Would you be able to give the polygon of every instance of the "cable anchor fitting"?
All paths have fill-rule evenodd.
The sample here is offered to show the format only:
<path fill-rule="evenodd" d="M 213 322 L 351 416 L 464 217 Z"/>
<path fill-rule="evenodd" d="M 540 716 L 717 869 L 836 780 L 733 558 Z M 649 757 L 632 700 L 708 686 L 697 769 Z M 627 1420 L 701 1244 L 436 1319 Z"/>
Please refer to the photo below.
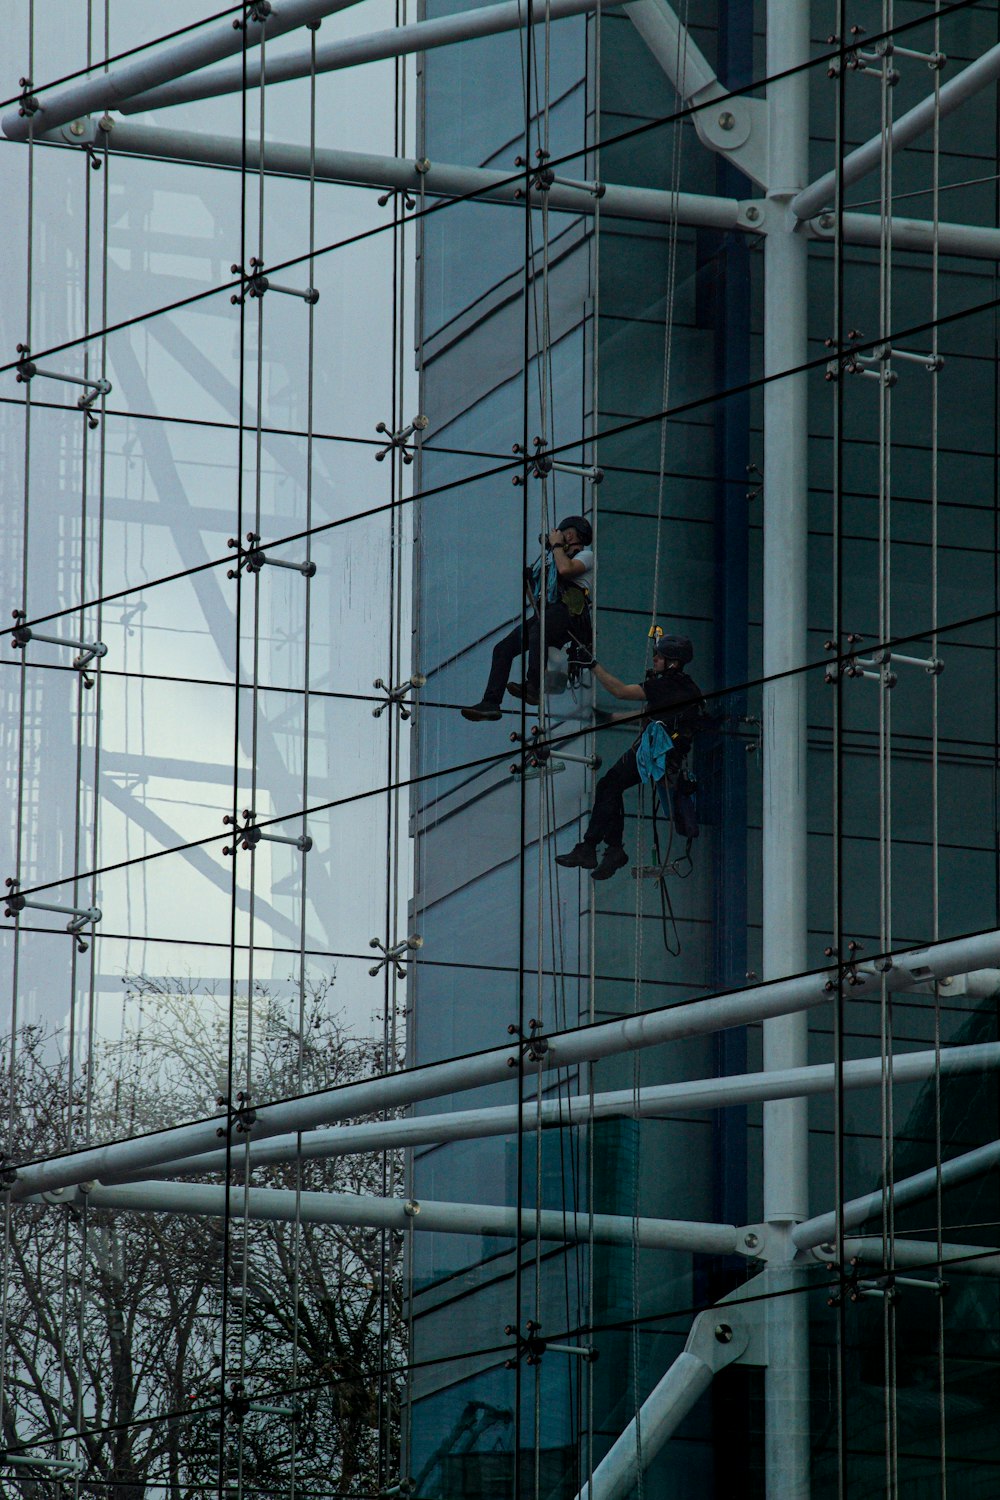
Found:
<path fill-rule="evenodd" d="M 516 1024 L 508 1024 L 507 1031 L 510 1036 L 519 1038 L 519 1055 L 523 1060 L 540 1063 L 549 1052 L 549 1042 L 541 1033 L 543 1022 L 533 1018 L 529 1022 L 528 1034 L 524 1035 Z M 507 1060 L 507 1066 L 512 1069 L 518 1067 L 519 1056 L 510 1056 Z"/>
<path fill-rule="evenodd" d="M 377 202 L 380 207 L 385 207 L 391 199 L 401 197 L 406 211 L 413 211 L 417 203 L 406 188 L 392 188 L 379 195 Z"/>
<path fill-rule="evenodd" d="M 520 775 L 532 770 L 564 770 L 566 762 L 580 764 L 592 770 L 598 770 L 603 763 L 597 754 L 578 755 L 560 750 L 560 759 L 552 760 L 552 748 L 542 743 L 545 730 L 536 725 L 531 730 L 526 740 L 517 730 L 510 732 L 511 743 L 524 746 L 524 763 L 518 762 L 511 763 L 509 770 L 512 775 Z"/>
<path fill-rule="evenodd" d="M 539 1363 L 548 1346 L 547 1341 L 540 1337 L 538 1331 L 541 1325 L 534 1320 L 528 1319 L 525 1325 L 526 1333 L 522 1334 L 516 1326 L 511 1324 L 505 1325 L 504 1332 L 506 1336 L 516 1338 L 516 1353 L 504 1362 L 505 1368 L 514 1369 L 523 1358 L 527 1365 L 535 1365 Z"/>
<path fill-rule="evenodd" d="M 827 979 L 823 987 L 825 993 L 832 993 L 841 989 L 845 986 L 854 987 L 861 985 L 865 982 L 864 978 L 858 971 L 859 960 L 855 955 L 861 952 L 863 945 L 851 939 L 848 945 L 848 957 L 846 961 L 839 962 L 836 969 L 836 977 Z M 828 945 L 824 950 L 825 956 L 829 958 L 839 958 L 839 949 Z"/>
<path fill-rule="evenodd" d="M 527 463 L 528 475 L 536 478 L 543 479 L 553 472 L 563 473 L 581 478 L 595 485 L 601 483 L 605 477 L 603 469 L 595 465 L 581 465 L 568 463 L 555 459 L 547 449 L 543 437 L 537 436 L 533 439 L 534 453 L 528 456 Z M 516 442 L 511 448 L 515 456 L 525 456 L 525 447 Z M 514 486 L 521 486 L 524 482 L 523 476 L 516 475 L 511 479 Z"/>
<path fill-rule="evenodd" d="M 223 854 L 227 856 L 235 855 L 239 849 L 246 851 L 253 851 L 261 841 L 285 844 L 296 848 L 303 853 L 308 853 L 313 847 L 313 840 L 306 832 L 297 836 L 281 835 L 257 826 L 255 812 L 251 809 L 245 809 L 241 812 L 244 823 L 241 827 L 235 816 L 229 813 L 223 817 L 223 824 L 234 828 L 234 844 L 223 846 Z"/>
<path fill-rule="evenodd" d="M 411 718 L 416 705 L 407 695 L 414 689 L 422 688 L 426 684 L 427 678 L 422 673 L 414 673 L 402 683 L 391 689 L 380 677 L 373 680 L 373 688 L 383 691 L 386 695 L 385 700 L 372 709 L 372 718 L 380 718 L 386 709 L 395 705 L 399 712 L 400 719 L 406 721 Z"/>
<path fill-rule="evenodd" d="M 408 440 L 416 433 L 425 431 L 429 425 L 429 418 L 422 414 L 414 417 L 408 425 L 397 431 L 392 431 L 384 421 L 376 424 L 376 432 L 386 435 L 389 439 L 388 443 L 374 454 L 377 462 L 382 462 L 394 448 L 400 451 L 404 465 L 412 464 L 414 454 Z"/>
<path fill-rule="evenodd" d="M 311 286 L 304 289 L 293 288 L 273 282 L 264 272 L 264 261 L 251 256 L 248 272 L 238 263 L 231 264 L 231 273 L 241 277 L 241 291 L 230 295 L 232 305 L 243 305 L 247 298 L 260 299 L 269 291 L 300 298 L 310 305 L 318 303 L 320 296 L 319 291 Z"/>
<path fill-rule="evenodd" d="M 227 546 L 237 549 L 236 567 L 227 571 L 227 578 L 237 578 L 245 568 L 248 573 L 255 574 L 259 573 L 265 565 L 298 572 L 308 579 L 316 575 L 317 567 L 314 561 L 297 562 L 275 557 L 264 552 L 258 545 L 261 539 L 259 534 L 252 532 L 246 533 L 247 547 L 242 546 L 239 539 L 231 537 L 227 541 Z"/>
<path fill-rule="evenodd" d="M 225 1126 L 218 1127 L 216 1131 L 217 1138 L 225 1138 L 235 1128 L 237 1134 L 248 1134 L 256 1122 L 257 1116 L 256 1111 L 251 1105 L 251 1096 L 249 1091 L 240 1090 L 236 1096 L 236 1108 L 232 1107 L 230 1100 L 224 1095 L 217 1096 L 216 1104 L 229 1110 L 229 1117 Z"/>
<path fill-rule="evenodd" d="M 80 935 L 84 929 L 101 921 L 103 913 L 99 907 L 83 907 L 52 903 L 35 899 L 20 892 L 18 879 L 9 876 L 5 882 L 7 890 L 4 914 L 7 918 L 18 916 L 26 909 L 35 909 L 69 917 L 65 931 L 73 937 L 78 952 L 85 953 L 89 946 Z"/>
<path fill-rule="evenodd" d="M 100 641 L 89 642 L 63 638 L 39 632 L 22 623 L 26 617 L 25 611 L 14 609 L 11 614 L 16 623 L 11 633 L 11 644 L 13 650 L 24 649 L 32 640 L 62 647 L 75 649 L 77 653 L 70 663 L 74 669 L 80 672 L 84 689 L 91 689 L 94 685 L 94 679 L 87 670 L 94 662 L 107 656 L 108 647 Z"/>
<path fill-rule="evenodd" d="M 423 945 L 423 937 L 414 934 L 390 947 L 375 936 L 369 942 L 369 947 L 382 953 L 382 958 L 368 970 L 370 977 L 377 977 L 382 969 L 390 965 L 394 966 L 396 977 L 404 980 L 407 976 L 406 955 L 420 950 Z"/>
<path fill-rule="evenodd" d="M 233 20 L 232 25 L 234 30 L 243 30 L 251 21 L 263 25 L 272 11 L 270 0 L 249 0 L 245 7 L 244 17 Z"/>
<path fill-rule="evenodd" d="M 19 358 L 16 368 L 16 382 L 29 384 L 36 376 L 82 387 L 85 393 L 77 399 L 77 407 L 85 414 L 89 427 L 93 430 L 99 426 L 99 422 L 92 409 L 95 403 L 112 392 L 112 384 L 104 378 L 96 379 L 74 376 L 41 368 L 31 359 L 28 345 L 19 343 L 16 347 Z"/>
<path fill-rule="evenodd" d="M 32 91 L 33 85 L 31 78 L 26 76 L 19 79 L 20 92 L 18 113 L 21 118 L 32 118 L 42 107 L 39 101 Z"/>
<path fill-rule="evenodd" d="M 556 174 L 546 164 L 550 156 L 548 151 L 538 148 L 534 154 L 538 165 L 530 169 L 528 180 L 528 188 L 518 187 L 514 190 L 513 196 L 515 200 L 530 199 L 532 192 L 546 194 L 555 185 L 578 190 L 598 200 L 604 197 L 606 192 L 606 185 L 598 181 L 587 181 L 565 178 Z M 519 154 L 514 161 L 514 167 L 523 168 L 529 167 L 529 160 Z"/>

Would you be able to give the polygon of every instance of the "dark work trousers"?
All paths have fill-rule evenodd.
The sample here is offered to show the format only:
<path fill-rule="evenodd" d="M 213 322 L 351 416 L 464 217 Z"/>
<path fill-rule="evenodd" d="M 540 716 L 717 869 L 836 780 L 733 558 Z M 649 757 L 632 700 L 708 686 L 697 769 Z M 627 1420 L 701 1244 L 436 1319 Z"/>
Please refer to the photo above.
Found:
<path fill-rule="evenodd" d="M 637 768 L 636 749 L 632 747 L 606 772 L 599 779 L 596 786 L 594 806 L 584 841 L 595 845 L 603 841 L 610 847 L 621 847 L 623 843 L 625 814 L 624 809 L 624 792 L 638 785 L 641 779 Z"/>
<path fill-rule="evenodd" d="M 501 705 L 514 661 L 524 651 L 520 624 L 494 647 L 490 674 L 483 701 Z M 565 605 L 560 601 L 546 605 L 545 618 L 546 646 L 563 647 L 580 627 L 580 617 L 571 616 Z M 526 623 L 527 649 L 528 659 L 526 681 L 532 688 L 537 690 L 540 678 L 540 621 L 533 614 Z"/>
<path fill-rule="evenodd" d="M 584 841 L 595 845 L 603 841 L 613 848 L 622 847 L 624 832 L 624 793 L 640 783 L 635 746 L 633 746 L 597 781 L 594 806 Z M 667 757 L 666 778 L 671 786 L 676 779 L 678 770 L 682 763 L 680 756 L 671 755 Z M 681 743 L 686 747 L 690 742 L 685 740 Z"/>

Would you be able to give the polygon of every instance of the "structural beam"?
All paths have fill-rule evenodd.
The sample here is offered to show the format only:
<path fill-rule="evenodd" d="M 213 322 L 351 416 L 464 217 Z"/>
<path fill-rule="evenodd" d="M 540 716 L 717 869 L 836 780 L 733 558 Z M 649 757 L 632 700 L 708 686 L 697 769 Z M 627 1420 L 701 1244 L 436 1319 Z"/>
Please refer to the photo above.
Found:
<path fill-rule="evenodd" d="M 653 56 L 684 102 L 697 107 L 690 117 L 700 141 L 709 149 L 724 156 L 759 185 L 767 187 L 769 105 L 762 100 L 731 94 L 721 83 L 690 33 L 667 0 L 635 0 L 623 7 Z M 715 100 L 724 101 L 720 108 L 711 108 Z"/>
<path fill-rule="evenodd" d="M 1000 75 L 1000 44 L 997 44 L 939 88 L 940 117 L 949 115 L 977 93 L 994 83 Z M 931 94 L 892 123 L 891 132 L 893 151 L 901 149 L 933 127 L 936 103 L 935 94 Z M 810 219 L 834 202 L 836 171 L 830 170 L 792 198 L 792 208 L 798 219 Z M 845 157 L 842 166 L 842 184 L 845 189 L 877 167 L 882 160 L 883 140 L 881 134 L 873 137 Z"/>
<path fill-rule="evenodd" d="M 1000 1276 L 1000 1248 L 945 1242 L 939 1247 L 935 1241 L 894 1238 L 892 1251 L 894 1265 L 901 1269 L 929 1269 L 940 1267 L 948 1276 L 958 1274 Z M 885 1242 L 879 1237 L 853 1238 L 844 1242 L 845 1257 L 879 1267 L 884 1266 Z"/>
<path fill-rule="evenodd" d="M 565 1068 L 735 1026 L 752 1024 L 827 1004 L 838 983 L 837 973 L 823 970 L 547 1036 L 538 1064 L 542 1071 Z M 516 1043 L 484 1052 L 392 1073 L 256 1108 L 251 1128 L 254 1141 L 363 1115 L 387 1113 L 411 1104 L 511 1080 Z M 108 1176 L 135 1173 L 160 1163 L 219 1149 L 219 1129 L 226 1129 L 227 1117 L 217 1116 L 126 1140 L 111 1142 L 50 1159 L 17 1165 L 11 1193 L 14 1199 Z M 882 982 L 892 991 L 1000 964 L 1000 930 L 896 954 L 886 975 L 860 968 L 850 992 L 855 1003 L 866 995 L 879 995 Z M 241 1133 L 233 1142 L 240 1147 L 249 1137 Z"/>
<path fill-rule="evenodd" d="M 315 152 L 315 176 L 318 181 L 394 190 L 419 195 L 422 189 L 432 198 L 450 199 L 477 196 L 485 201 L 524 205 L 516 195 L 523 189 L 523 173 L 419 162 L 402 158 L 321 148 Z M 257 171 L 260 165 L 260 140 L 247 138 L 245 150 L 239 138 L 117 121 L 107 131 L 91 120 L 82 138 L 62 131 L 57 143 L 79 146 L 84 142 L 117 153 L 241 170 L 245 160 L 247 169 Z M 602 215 L 662 223 L 677 222 L 720 229 L 755 228 L 741 219 L 741 204 L 733 199 L 626 186 L 608 186 L 600 200 Z M 310 180 L 312 159 L 308 147 L 269 141 L 264 146 L 265 171 Z M 586 188 L 554 183 L 547 195 L 552 209 L 577 214 L 593 214 L 598 199 Z"/>
<path fill-rule="evenodd" d="M 414 160 L 325 148 L 316 150 L 315 174 L 317 182 L 419 193 L 422 186 L 431 199 L 455 199 L 475 195 L 487 202 L 524 206 L 514 195 L 522 177 L 492 169 L 433 164 L 422 172 Z M 116 154 L 239 170 L 242 160 L 239 139 L 116 120 L 107 132 L 91 120 L 83 137 L 62 131 L 38 138 L 37 144 L 80 147 L 86 143 Z M 606 184 L 601 204 L 602 216 L 658 223 L 677 223 L 762 234 L 769 228 L 759 201 Z M 940 252 L 993 261 L 1000 260 L 1000 229 L 944 222 L 939 227 Z M 307 147 L 269 141 L 265 146 L 265 173 L 310 181 L 310 154 Z M 896 216 L 891 222 L 895 248 L 932 253 L 935 228 L 931 221 Z M 548 194 L 551 208 L 586 216 L 594 213 L 597 199 L 585 189 L 555 184 Z M 852 213 L 844 215 L 844 241 L 878 247 L 881 230 L 878 216 Z M 835 228 L 832 216 L 821 215 L 809 222 L 808 232 L 818 239 L 833 240 Z M 259 141 L 247 139 L 247 168 L 259 170 Z"/>
<path fill-rule="evenodd" d="M 523 0 L 506 0 L 500 3 L 330 43 L 319 43 L 315 48 L 315 65 L 311 48 L 265 58 L 263 82 L 268 86 L 311 76 L 314 65 L 317 75 L 519 29 L 527 24 L 529 17 L 535 25 L 574 16 L 594 10 L 599 0 L 552 0 L 527 12 Z M 126 115 L 239 92 L 243 87 L 243 68 L 241 59 L 166 83 L 121 103 L 120 110 Z M 253 88 L 260 85 L 259 69 L 248 81 Z"/>
<path fill-rule="evenodd" d="M 942 1191 L 976 1178 L 993 1169 L 1000 1161 L 1000 1141 L 995 1141 L 942 1163 L 939 1170 L 936 1166 L 893 1183 L 888 1195 L 895 1210 L 935 1194 L 940 1183 Z M 833 1241 L 837 1233 L 838 1217 L 846 1230 L 853 1229 L 883 1211 L 887 1194 L 882 1190 L 877 1190 L 843 1204 L 839 1215 L 833 1211 L 806 1221 L 796 1226 L 791 1237 L 800 1251 Z"/>
<path fill-rule="evenodd" d="M 235 54 L 316 21 L 350 5 L 356 0 L 281 0 L 262 22 L 248 17 L 245 31 L 228 16 L 221 17 L 168 46 L 153 48 L 119 66 L 80 81 L 49 89 L 39 88 L 25 108 L 9 111 L 0 118 L 0 127 L 9 139 L 24 141 L 33 133 L 52 130 L 93 111 L 113 109 L 132 96 Z"/>
<path fill-rule="evenodd" d="M 745 1354 L 751 1335 L 736 1306 L 722 1305 L 700 1313 L 693 1323 L 685 1348 L 660 1379 L 635 1416 L 577 1495 L 577 1500 L 622 1500 L 635 1492 L 640 1473 L 647 1468 L 711 1384 L 716 1373 Z"/>
<path fill-rule="evenodd" d="M 940 222 L 936 230 L 932 221 L 895 216 L 891 220 L 892 249 L 932 253 L 936 236 L 939 253 L 993 261 L 1000 260 L 1000 229 L 952 222 Z M 843 215 L 843 239 L 847 243 L 878 248 L 881 242 L 881 223 L 876 215 L 848 212 Z M 836 220 L 833 214 L 822 213 L 809 221 L 809 230 L 816 238 L 833 241 L 836 231 Z"/>
<path fill-rule="evenodd" d="M 830 1093 L 837 1085 L 837 1070 L 833 1063 L 645 1087 L 637 1094 L 633 1089 L 541 1101 L 542 1128 L 584 1125 L 590 1120 L 620 1117 L 642 1118 L 677 1111 L 689 1112 L 739 1106 L 768 1099 L 791 1098 Z M 518 1108 L 506 1106 L 371 1122 L 290 1135 L 249 1146 L 249 1167 L 253 1169 L 291 1162 L 514 1134 L 518 1129 Z M 940 1055 L 941 1077 L 980 1072 L 1000 1067 L 1000 1042 L 945 1049 Z M 194 1157 L 170 1161 L 142 1173 L 143 1179 L 239 1170 L 245 1158 L 221 1150 Z M 888 1067 L 894 1085 L 923 1080 L 935 1074 L 939 1054 L 930 1050 L 893 1056 Z M 844 1089 L 882 1086 L 887 1070 L 881 1056 L 845 1063 L 841 1080 Z M 539 1109 L 530 1099 L 521 1109 L 521 1129 L 530 1132 L 537 1128 Z"/>
<path fill-rule="evenodd" d="M 737 1253 L 740 1241 L 736 1226 L 548 1210 L 537 1211 L 476 1204 L 391 1199 L 349 1194 L 166 1183 L 106 1185 L 95 1183 L 85 1190 L 70 1187 L 33 1200 L 131 1212 L 159 1212 L 204 1217 L 229 1217 L 263 1221 L 351 1226 L 400 1231 L 427 1231 L 515 1238 L 536 1236 L 565 1243 L 585 1242 L 592 1236 L 601 1243 L 632 1244 L 634 1237 L 643 1248 L 723 1255 Z"/>
<path fill-rule="evenodd" d="M 764 975 L 769 979 L 802 971 L 808 964 L 807 758 L 806 675 L 801 669 L 808 660 L 808 436 L 808 239 L 795 231 L 789 203 L 808 180 L 809 100 L 810 7 L 799 0 L 769 0 L 766 10 L 766 69 L 768 77 L 769 147 L 767 174 L 768 231 L 764 243 L 763 405 L 764 469 L 769 476 L 763 499 L 763 651 L 762 938 Z M 784 1250 L 766 1270 L 768 1363 L 765 1380 L 765 1475 L 767 1496 L 785 1500 L 808 1500 L 810 1437 L 808 1310 L 787 1231 L 808 1215 L 808 1102 L 802 1097 L 766 1103 L 763 1112 L 763 1217 Z M 808 1015 L 800 1010 L 769 1019 L 763 1025 L 763 1063 L 766 1071 L 805 1066 L 808 1052 Z"/>

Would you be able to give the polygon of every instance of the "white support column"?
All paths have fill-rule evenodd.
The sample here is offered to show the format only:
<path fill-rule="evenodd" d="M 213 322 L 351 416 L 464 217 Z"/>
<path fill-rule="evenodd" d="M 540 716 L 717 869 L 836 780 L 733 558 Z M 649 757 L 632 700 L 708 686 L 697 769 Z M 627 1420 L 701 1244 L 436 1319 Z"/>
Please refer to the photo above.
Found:
<path fill-rule="evenodd" d="M 768 0 L 766 37 L 769 119 L 768 223 L 765 250 L 764 369 L 764 586 L 763 673 L 769 679 L 804 665 L 807 659 L 807 376 L 785 374 L 807 360 L 807 238 L 799 232 L 789 203 L 808 180 L 808 72 L 780 75 L 808 60 L 810 48 L 809 7 L 798 0 Z M 767 980 L 806 969 L 806 683 L 803 675 L 770 682 L 763 694 L 763 965 Z M 768 1367 L 766 1375 L 766 1493 L 769 1500 L 805 1500 L 809 1492 L 809 1405 L 807 1300 L 793 1292 L 802 1273 L 791 1267 L 794 1246 L 787 1244 L 787 1265 L 776 1264 L 766 1272 L 770 1291 L 788 1293 L 768 1300 Z M 763 1114 L 764 1221 L 786 1227 L 808 1215 L 808 1118 L 805 1098 L 765 1103 Z M 764 1023 L 764 1068 L 769 1071 L 803 1066 L 807 1058 L 808 1017 L 800 1014 Z"/>
<path fill-rule="evenodd" d="M 153 46 L 116 67 L 52 89 L 39 86 L 31 97 L 30 113 L 22 107 L 6 112 L 0 121 L 3 132 L 10 140 L 25 141 L 32 134 L 57 128 L 92 111 L 113 109 L 132 95 L 194 71 L 206 65 L 260 46 L 262 39 L 272 39 L 352 5 L 356 0 L 284 0 L 260 21 L 249 15 L 242 25 L 226 15 L 195 30 L 172 45 L 158 48 Z"/>
<path fill-rule="evenodd" d="M 306 146 L 269 140 L 264 147 L 264 171 L 303 179 L 389 189 L 447 199 L 475 195 L 484 201 L 522 206 L 517 195 L 523 187 L 523 173 L 439 163 L 321 147 L 312 155 Z M 758 233 L 760 227 L 742 217 L 740 201 L 717 196 L 680 193 L 622 185 L 604 186 L 600 199 L 584 184 L 579 186 L 555 182 L 547 195 L 551 210 L 591 215 L 600 200 L 601 215 L 667 223 L 676 218 L 680 223 Z M 100 150 L 181 162 L 255 171 L 261 166 L 258 138 L 248 138 L 244 145 L 239 138 L 114 120 L 106 131 L 91 119 L 80 137 L 67 130 L 37 142 L 80 146 L 88 142 Z"/>
<path fill-rule="evenodd" d="M 495 1205 L 383 1198 L 367 1195 L 221 1186 L 200 1184 L 152 1183 L 112 1185 L 97 1184 L 63 1189 L 28 1201 L 32 1203 L 83 1205 L 127 1212 L 160 1212 L 201 1217 L 230 1217 L 264 1221 L 357 1226 L 399 1231 L 419 1231 L 517 1238 L 534 1236 L 565 1243 L 586 1242 L 592 1233 L 597 1242 L 630 1245 L 635 1236 L 640 1247 L 724 1255 L 738 1254 L 740 1236 L 735 1226 L 696 1222 L 571 1213 L 556 1209 L 535 1211 Z"/>
<path fill-rule="evenodd" d="M 544 1070 L 576 1067 L 581 1063 L 771 1019 L 829 1003 L 835 980 L 834 973 L 818 972 L 549 1035 L 539 1066 Z M 510 1081 L 516 1046 L 509 1043 L 500 1048 L 359 1081 L 328 1090 L 257 1107 L 250 1127 L 253 1142 L 358 1116 L 388 1112 L 416 1102 Z M 16 1175 L 10 1190 L 13 1200 L 108 1176 L 135 1175 L 149 1166 L 217 1150 L 227 1117 L 216 1116 L 126 1139 L 25 1163 L 9 1162 Z M 858 969 L 854 1000 L 878 994 L 882 983 L 895 990 L 1000 964 L 1000 930 L 894 954 L 892 967 L 884 977 L 870 969 Z"/>
<path fill-rule="evenodd" d="M 651 1116 L 741 1106 L 754 1102 L 828 1093 L 837 1086 L 836 1067 L 831 1063 L 805 1067 L 642 1087 L 638 1094 L 632 1089 L 542 1101 L 540 1112 L 542 1128 L 570 1128 L 593 1119 Z M 350 1125 L 293 1134 L 250 1145 L 251 1169 L 300 1160 L 316 1159 L 515 1134 L 518 1128 L 518 1106 L 508 1105 Z M 918 1081 L 934 1076 L 940 1062 L 941 1077 L 1000 1069 L 1000 1042 L 945 1049 L 939 1056 L 934 1050 L 896 1055 L 888 1068 L 895 1083 Z M 234 1163 L 225 1149 L 201 1155 L 172 1160 L 134 1174 L 143 1180 L 229 1171 Z M 845 1089 L 881 1087 L 887 1073 L 881 1057 L 852 1060 L 844 1065 L 841 1082 Z M 529 1133 L 537 1128 L 540 1109 L 531 1098 L 521 1108 L 521 1128 Z M 796 1232 L 796 1245 L 805 1244 Z"/>
<path fill-rule="evenodd" d="M 520 0 L 503 0 L 500 4 L 488 5 L 330 43 L 319 42 L 315 50 L 315 71 L 318 75 L 522 28 L 529 19 Z M 238 92 L 243 88 L 242 58 L 171 82 L 122 102 L 120 109 L 127 115 Z M 311 76 L 313 69 L 313 51 L 309 48 L 266 58 L 264 78 L 265 86 Z M 536 25 L 582 14 L 595 8 L 598 0 L 554 0 L 532 12 L 530 19 Z M 259 86 L 259 72 L 248 80 L 250 88 Z"/>

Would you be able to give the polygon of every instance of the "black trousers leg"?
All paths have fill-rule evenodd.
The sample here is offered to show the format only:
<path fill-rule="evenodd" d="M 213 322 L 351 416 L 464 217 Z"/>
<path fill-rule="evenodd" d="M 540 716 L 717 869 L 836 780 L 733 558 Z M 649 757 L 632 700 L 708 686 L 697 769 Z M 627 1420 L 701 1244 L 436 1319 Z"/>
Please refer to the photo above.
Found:
<path fill-rule="evenodd" d="M 596 844 L 604 840 L 610 847 L 622 847 L 624 832 L 624 792 L 640 783 L 640 778 L 637 767 L 635 749 L 631 748 L 597 781 L 594 806 L 589 825 L 584 838 L 586 842 Z"/>
<path fill-rule="evenodd" d="M 571 618 L 567 609 L 560 601 L 547 606 L 545 614 L 545 628 L 546 648 L 564 646 L 570 637 Z M 528 652 L 527 683 L 537 691 L 540 680 L 540 663 L 541 633 L 538 618 L 533 618 L 529 624 L 528 637 Z"/>
<path fill-rule="evenodd" d="M 521 627 L 517 626 L 494 647 L 491 668 L 483 700 L 501 705 L 514 662 L 524 649 Z M 555 603 L 546 608 L 546 646 L 563 646 L 570 637 L 571 616 L 563 604 Z M 526 679 L 531 687 L 537 689 L 540 677 L 540 626 L 537 617 L 531 615 L 526 625 L 528 663 Z"/>
<path fill-rule="evenodd" d="M 512 632 L 498 642 L 493 649 L 491 668 L 487 685 L 483 700 L 497 705 L 501 704 L 514 661 L 522 652 L 522 629 L 518 625 Z"/>

